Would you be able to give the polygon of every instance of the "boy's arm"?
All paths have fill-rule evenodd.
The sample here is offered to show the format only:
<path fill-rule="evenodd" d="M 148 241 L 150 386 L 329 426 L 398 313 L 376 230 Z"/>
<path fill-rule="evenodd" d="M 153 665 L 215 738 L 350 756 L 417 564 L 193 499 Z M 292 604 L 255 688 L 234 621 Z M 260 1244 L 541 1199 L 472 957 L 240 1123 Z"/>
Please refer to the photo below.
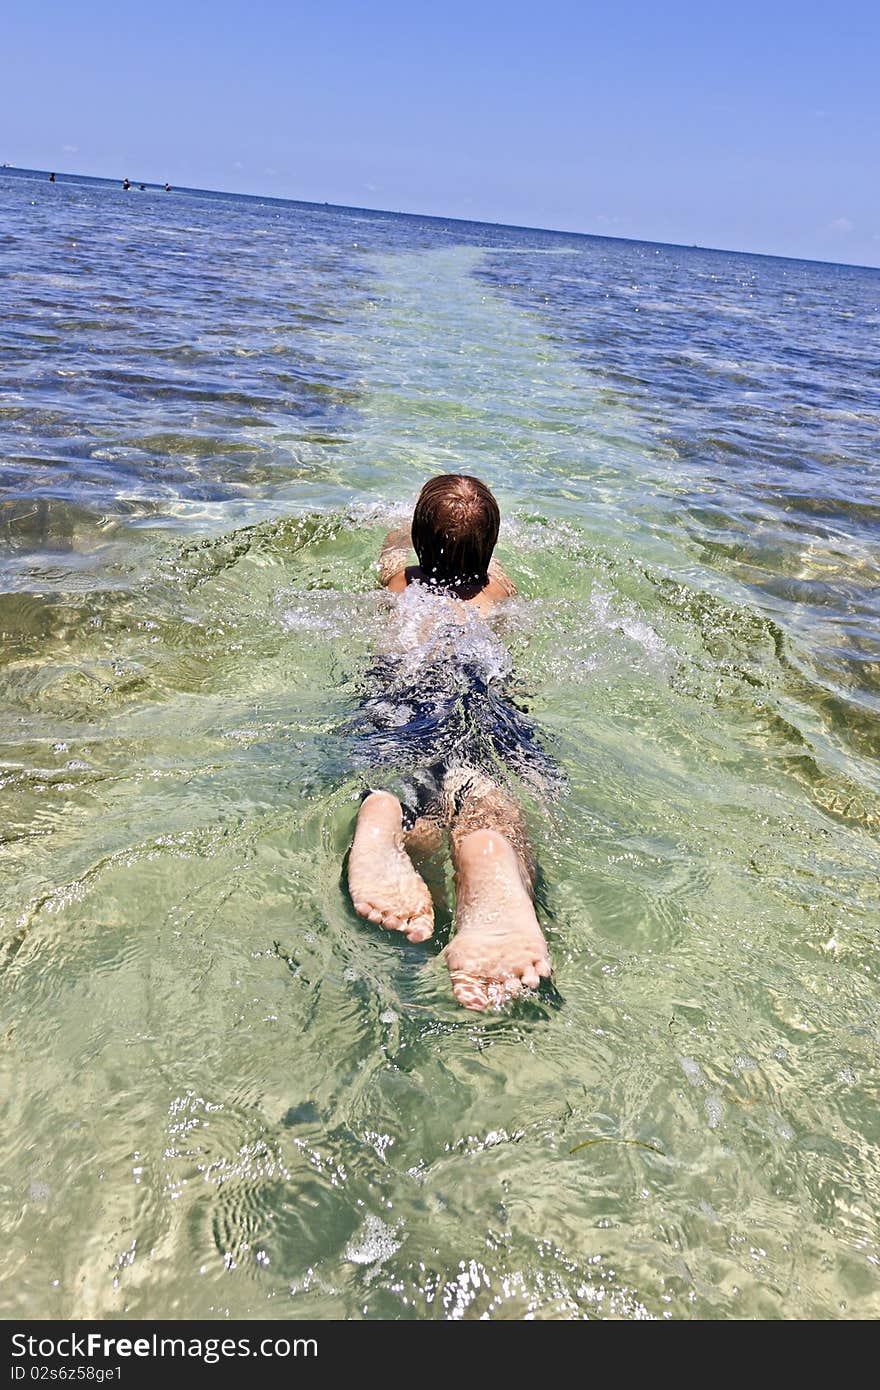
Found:
<path fill-rule="evenodd" d="M 390 530 L 381 546 L 378 565 L 380 582 L 386 588 L 393 578 L 406 569 L 410 561 L 412 546 L 410 527 L 404 526 Z"/>

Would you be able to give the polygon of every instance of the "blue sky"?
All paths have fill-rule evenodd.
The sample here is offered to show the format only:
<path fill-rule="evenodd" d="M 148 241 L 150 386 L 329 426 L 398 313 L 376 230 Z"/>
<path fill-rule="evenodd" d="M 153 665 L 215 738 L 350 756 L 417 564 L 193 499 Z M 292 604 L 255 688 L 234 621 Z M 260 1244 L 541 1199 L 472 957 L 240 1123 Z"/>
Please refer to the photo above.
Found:
<path fill-rule="evenodd" d="M 149 7 L 85 0 L 80 4 L 6 2 L 3 20 L 4 75 L 0 93 L 0 159 L 17 165 L 453 216 L 880 265 L 880 98 L 880 6 L 868 3 L 677 3 L 461 2 L 281 3 L 277 0 L 155 0 Z"/>

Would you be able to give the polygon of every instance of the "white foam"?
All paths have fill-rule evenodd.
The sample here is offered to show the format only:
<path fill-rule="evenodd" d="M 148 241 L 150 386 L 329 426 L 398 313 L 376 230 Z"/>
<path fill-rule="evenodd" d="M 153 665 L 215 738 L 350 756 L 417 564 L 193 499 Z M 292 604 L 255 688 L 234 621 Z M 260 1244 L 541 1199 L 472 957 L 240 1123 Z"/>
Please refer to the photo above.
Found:
<path fill-rule="evenodd" d="M 644 651 L 653 656 L 664 656 L 668 650 L 667 645 L 655 630 L 637 614 L 632 612 L 620 612 L 615 609 L 610 595 L 596 586 L 591 594 L 591 605 L 594 613 L 600 624 L 610 631 L 617 631 L 642 647 Z"/>
<path fill-rule="evenodd" d="M 345 1250 L 345 1259 L 357 1265 L 381 1265 L 400 1249 L 401 1242 L 395 1238 L 397 1233 L 396 1229 L 389 1226 L 377 1216 L 368 1213 L 357 1236 L 352 1238 Z"/>
<path fill-rule="evenodd" d="M 375 621 L 379 608 L 377 595 L 347 594 L 334 590 L 311 590 L 288 588 L 278 592 L 277 600 L 282 609 L 279 620 L 282 627 L 287 633 L 304 632 L 323 635 L 328 638 L 350 637 L 353 630 Z"/>

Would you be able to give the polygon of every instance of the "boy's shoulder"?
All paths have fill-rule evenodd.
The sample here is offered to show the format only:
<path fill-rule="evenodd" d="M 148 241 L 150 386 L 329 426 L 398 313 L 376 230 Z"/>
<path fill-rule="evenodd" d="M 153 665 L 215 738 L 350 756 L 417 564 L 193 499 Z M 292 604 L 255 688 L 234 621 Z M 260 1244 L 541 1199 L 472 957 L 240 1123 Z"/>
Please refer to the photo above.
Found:
<path fill-rule="evenodd" d="M 496 572 L 490 563 L 489 574 L 489 582 L 481 591 L 472 597 L 463 601 L 465 605 L 474 607 L 479 611 L 487 611 L 493 608 L 500 602 L 515 595 L 517 591 L 515 586 L 499 565 Z"/>

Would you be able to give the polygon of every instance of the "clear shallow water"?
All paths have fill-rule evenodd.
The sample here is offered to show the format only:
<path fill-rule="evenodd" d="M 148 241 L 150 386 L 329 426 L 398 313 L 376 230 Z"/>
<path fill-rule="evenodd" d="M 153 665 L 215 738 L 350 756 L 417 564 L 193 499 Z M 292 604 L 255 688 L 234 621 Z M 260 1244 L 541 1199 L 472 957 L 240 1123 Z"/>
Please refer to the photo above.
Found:
<path fill-rule="evenodd" d="M 867 1317 L 878 1310 L 878 659 L 878 272 L 224 197 L 130 192 L 92 182 L 55 184 L 6 172 L 0 177 L 0 571 L 3 986 L 0 1281 L 4 1316 Z M 359 790 L 340 734 L 388 627 L 387 601 L 373 589 L 376 546 L 433 471 L 476 471 L 497 490 L 507 520 L 500 550 L 522 593 L 500 626 L 522 691 L 563 765 L 570 788 L 557 802 L 526 798 L 542 865 L 541 912 L 556 965 L 556 992 L 479 1019 L 455 1007 L 436 945 L 407 947 L 358 922 L 340 880 Z"/>

